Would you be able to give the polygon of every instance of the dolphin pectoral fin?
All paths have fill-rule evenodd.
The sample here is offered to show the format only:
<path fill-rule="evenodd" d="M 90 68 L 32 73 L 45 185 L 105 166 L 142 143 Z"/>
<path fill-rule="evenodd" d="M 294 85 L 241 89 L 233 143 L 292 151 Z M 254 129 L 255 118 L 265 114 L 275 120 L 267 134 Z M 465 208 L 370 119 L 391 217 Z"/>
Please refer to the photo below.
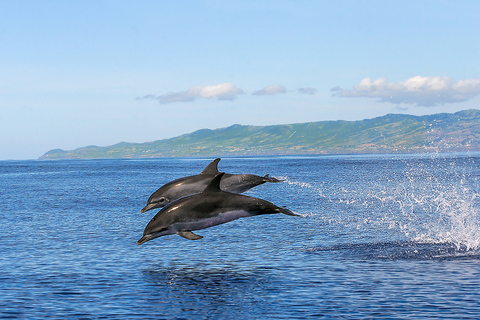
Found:
<path fill-rule="evenodd" d="M 192 232 L 188 230 L 184 230 L 182 231 L 177 231 L 177 234 L 182 237 L 191 240 L 198 240 L 204 238 L 201 236 L 197 235 Z"/>

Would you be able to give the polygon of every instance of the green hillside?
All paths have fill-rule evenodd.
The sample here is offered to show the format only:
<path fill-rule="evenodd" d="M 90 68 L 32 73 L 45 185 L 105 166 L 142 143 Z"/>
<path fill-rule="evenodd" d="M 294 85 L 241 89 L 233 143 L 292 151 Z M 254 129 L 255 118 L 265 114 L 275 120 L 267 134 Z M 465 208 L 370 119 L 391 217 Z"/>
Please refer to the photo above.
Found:
<path fill-rule="evenodd" d="M 452 114 L 447 113 L 421 116 L 394 114 L 358 121 L 325 121 L 295 124 L 266 126 L 253 126 L 237 125 L 213 130 L 204 129 L 169 139 L 143 143 L 120 143 L 107 147 L 89 146 L 69 151 L 55 149 L 47 152 L 39 159 L 78 159 L 111 158 L 169 157 L 259 155 L 324 154 L 399 153 L 470 151 L 480 151 L 480 110 L 466 110 Z"/>

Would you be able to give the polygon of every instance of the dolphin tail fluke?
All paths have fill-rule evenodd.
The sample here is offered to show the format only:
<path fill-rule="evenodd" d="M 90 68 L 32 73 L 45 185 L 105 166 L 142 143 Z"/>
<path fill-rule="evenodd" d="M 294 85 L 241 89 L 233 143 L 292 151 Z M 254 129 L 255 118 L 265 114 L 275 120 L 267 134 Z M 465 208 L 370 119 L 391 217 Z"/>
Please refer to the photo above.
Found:
<path fill-rule="evenodd" d="M 265 182 L 270 182 L 274 183 L 286 181 L 284 180 L 280 180 L 276 178 L 268 176 L 270 175 L 268 174 L 263 177 L 265 180 Z"/>
<path fill-rule="evenodd" d="M 296 214 L 292 211 L 284 207 L 280 207 L 276 210 L 278 210 L 278 212 L 291 216 L 298 216 L 300 215 Z"/>

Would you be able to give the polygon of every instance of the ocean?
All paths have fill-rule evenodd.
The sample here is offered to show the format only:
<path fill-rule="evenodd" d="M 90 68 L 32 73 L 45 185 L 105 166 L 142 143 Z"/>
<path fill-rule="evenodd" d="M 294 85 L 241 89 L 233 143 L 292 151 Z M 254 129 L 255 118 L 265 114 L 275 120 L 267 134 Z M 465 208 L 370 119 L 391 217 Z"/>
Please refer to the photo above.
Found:
<path fill-rule="evenodd" d="M 480 153 L 458 154 L 251 157 L 222 158 L 218 170 L 230 173 L 267 174 L 286 181 L 261 185 L 245 193 L 289 208 L 300 216 L 296 217 L 279 214 L 245 218 L 196 232 L 205 238 L 194 242 L 174 235 L 158 238 L 139 246 L 135 245 L 148 222 L 158 210 L 140 213 L 150 194 L 162 185 L 174 179 L 199 173 L 213 158 L 197 158 L 30 161 L 0 161 L 1 212 L 0 239 L 0 318 L 39 319 L 306 319 L 326 318 L 353 319 L 477 319 L 480 314 Z"/>

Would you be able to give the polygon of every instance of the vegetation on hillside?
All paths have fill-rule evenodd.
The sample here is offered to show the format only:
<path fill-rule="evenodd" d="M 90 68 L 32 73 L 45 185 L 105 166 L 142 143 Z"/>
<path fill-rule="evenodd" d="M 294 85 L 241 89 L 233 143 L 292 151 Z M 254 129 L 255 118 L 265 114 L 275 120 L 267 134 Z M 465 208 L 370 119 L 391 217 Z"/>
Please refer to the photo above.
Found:
<path fill-rule="evenodd" d="M 466 110 L 451 114 L 446 113 L 422 116 L 391 114 L 380 117 L 358 121 L 325 121 L 283 125 L 259 126 L 233 125 L 229 127 L 212 130 L 204 129 L 169 139 L 143 143 L 120 143 L 106 147 L 90 146 L 68 151 L 57 149 L 48 152 L 39 159 L 81 159 L 104 158 L 173 157 L 261 155 L 325 154 L 400 153 L 469 151 L 480 151 L 480 110 Z"/>

